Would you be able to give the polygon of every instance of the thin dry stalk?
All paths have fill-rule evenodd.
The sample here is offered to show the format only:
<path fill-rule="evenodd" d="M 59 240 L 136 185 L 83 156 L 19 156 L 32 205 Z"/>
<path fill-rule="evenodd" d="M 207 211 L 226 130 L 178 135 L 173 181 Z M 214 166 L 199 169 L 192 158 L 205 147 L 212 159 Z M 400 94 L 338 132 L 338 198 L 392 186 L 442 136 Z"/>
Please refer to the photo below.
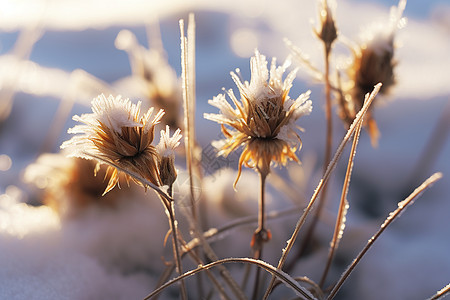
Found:
<path fill-rule="evenodd" d="M 286 273 L 263 261 L 249 258 L 225 258 L 227 259 L 218 260 L 214 262 L 210 263 L 206 265 L 201 265 L 197 268 L 193 270 L 186 272 L 182 275 L 173 279 L 157 289 L 143 299 L 148 300 L 162 291 L 166 288 L 177 282 L 181 280 L 199 273 L 216 266 L 220 266 L 227 263 L 251 264 L 256 265 L 270 273 L 275 277 L 282 281 L 285 285 L 293 290 L 297 295 L 303 299 L 313 300 L 316 299 L 307 289 L 303 287 L 294 279 Z"/>
<path fill-rule="evenodd" d="M 450 292 L 450 283 L 444 287 L 440 290 L 434 295 L 430 298 L 426 300 L 434 300 L 441 299 L 448 295 Z"/>
<path fill-rule="evenodd" d="M 319 284 L 322 289 L 323 287 L 336 250 L 342 237 L 345 226 L 346 216 L 348 209 L 349 203 L 348 205 L 347 197 L 355 155 L 360 133 L 362 127 L 363 117 L 358 125 L 355 133 L 349 158 L 345 177 L 343 185 L 341 197 L 336 222 L 332 239 L 325 268 Z"/>
<path fill-rule="evenodd" d="M 207 258 L 212 261 L 218 261 L 218 257 L 204 236 L 199 227 L 199 224 L 193 220 L 193 217 L 189 214 L 185 212 L 185 216 L 189 223 L 191 228 L 193 228 L 193 232 L 194 236 L 199 242 Z M 228 270 L 222 265 L 219 266 L 220 273 L 223 278 L 230 288 L 236 297 L 236 299 L 243 300 L 247 298 L 242 290 L 233 278 Z"/>
<path fill-rule="evenodd" d="M 190 41 L 191 36 L 195 30 L 192 26 L 193 16 L 190 15 L 188 27 L 188 37 L 185 36 L 184 20 L 182 18 L 179 22 L 181 37 L 181 54 L 182 76 L 182 85 L 184 105 L 184 123 L 186 159 L 187 168 L 189 173 L 191 199 L 191 212 L 194 220 L 197 220 L 197 216 L 194 199 L 194 195 L 193 157 L 192 153 L 193 147 L 193 131 L 191 122 L 193 121 L 192 114 L 193 108 L 190 107 L 195 104 L 193 97 L 196 93 L 193 90 L 193 80 L 190 76 L 195 76 L 195 68 L 192 72 L 195 62 L 192 60 L 195 54 L 190 54 L 191 50 L 195 51 L 195 49 L 190 49 L 189 46 L 192 47 L 195 45 L 195 41 Z"/>
<path fill-rule="evenodd" d="M 183 85 L 182 85 L 184 105 L 184 120 L 186 163 L 189 176 L 191 213 L 195 224 L 198 224 L 197 210 L 195 200 L 195 186 L 193 172 L 193 167 L 195 144 L 195 111 L 196 99 L 195 80 L 196 76 L 195 65 L 195 19 L 194 14 L 190 13 L 188 19 L 187 38 L 185 35 L 184 20 L 181 19 L 179 22 L 181 38 L 181 53 L 182 79 Z M 203 291 L 202 276 L 197 277 L 197 282 L 199 297 L 203 298 Z M 191 231 L 195 231 L 195 227 L 191 226 Z M 195 255 L 199 256 L 198 248 Z"/>
<path fill-rule="evenodd" d="M 202 265 L 205 263 L 201 259 L 196 253 L 195 251 L 190 251 L 199 245 L 198 239 L 194 239 L 188 243 L 186 243 L 180 231 L 178 235 L 179 239 L 183 246 L 181 249 L 182 253 L 180 254 L 182 259 L 186 254 L 190 255 L 191 259 L 198 265 Z M 222 299 L 230 299 L 226 292 L 224 288 L 216 278 L 213 273 L 212 274 L 209 270 L 205 270 L 207 275 L 222 297 Z M 158 288 L 164 284 L 169 278 L 173 272 L 175 268 L 174 264 L 170 264 L 165 270 L 160 277 L 157 284 L 156 288 Z M 155 295 L 155 300 L 157 297 Z"/>
<path fill-rule="evenodd" d="M 44 32 L 40 24 L 35 24 L 34 26 L 30 26 L 27 28 L 21 31 L 15 43 L 11 53 L 17 60 L 28 60 L 31 54 L 33 48 L 35 44 L 42 36 Z M 15 93 L 16 86 L 19 81 L 21 76 L 20 71 L 13 69 L 10 75 L 9 74 L 9 79 L 6 83 L 2 83 L 2 88 L 0 91 L 0 96 L 2 101 L 0 101 L 0 122 L 6 120 L 10 113 L 12 108 L 13 100 Z"/>
<path fill-rule="evenodd" d="M 344 148 L 356 129 L 356 128 L 367 111 L 380 89 L 382 84 L 380 83 L 374 87 L 374 89 L 370 95 L 366 100 L 363 106 L 357 115 L 339 146 L 324 175 L 313 194 L 309 203 L 305 209 L 304 212 L 299 219 L 296 225 L 293 233 L 291 237 L 287 242 L 287 246 L 282 250 L 282 254 L 277 267 L 280 271 L 283 267 L 289 253 L 292 248 L 300 230 L 301 229 L 317 198 L 317 197 L 322 190 L 324 185 L 328 180 L 338 161 L 342 153 Z M 272 289 L 275 279 L 273 276 L 272 279 L 266 292 L 263 299 L 267 299 Z"/>
<path fill-rule="evenodd" d="M 329 63 L 331 48 L 324 44 L 324 49 L 325 71 L 324 77 L 325 83 L 325 89 L 326 107 L 325 111 L 326 121 L 326 145 L 324 159 L 323 170 L 324 175 L 331 159 L 332 141 L 333 134 L 332 117 L 331 87 L 329 75 Z M 323 208 L 326 201 L 327 195 L 328 185 L 325 185 L 322 192 L 318 202 L 316 211 L 309 227 L 306 231 L 305 237 L 303 240 L 296 257 L 299 258 L 302 256 L 306 249 L 314 234 L 315 229 Z"/>
<path fill-rule="evenodd" d="M 161 201 L 164 205 L 166 209 L 166 213 L 169 220 L 170 228 L 172 235 L 173 253 L 177 271 L 179 275 L 183 274 L 183 270 L 182 265 L 178 242 L 178 232 L 177 223 L 175 218 L 174 201 L 169 202 L 167 201 L 159 195 Z M 188 300 L 187 296 L 186 287 L 184 280 L 180 280 L 180 295 L 183 300 Z"/>
<path fill-rule="evenodd" d="M 381 226 L 379 230 L 371 237 L 366 245 L 349 266 L 338 281 L 334 286 L 331 291 L 329 295 L 326 299 L 329 300 L 333 299 L 345 281 L 365 254 L 371 247 L 378 238 L 384 231 L 407 207 L 413 203 L 416 198 L 420 196 L 423 192 L 438 180 L 442 178 L 442 173 L 437 172 L 439 173 L 435 173 L 426 180 L 417 188 L 404 200 L 398 203 L 398 207 L 395 211 L 391 212 L 384 222 Z"/>
<path fill-rule="evenodd" d="M 174 203 L 172 198 L 164 192 L 157 186 L 135 173 L 128 170 L 122 168 L 95 155 L 85 152 L 85 155 L 93 158 L 109 165 L 117 169 L 118 170 L 127 174 L 143 184 L 144 186 L 148 186 L 155 190 L 160 198 L 168 214 L 170 227 L 172 231 L 174 254 L 174 258 L 177 265 L 177 268 L 181 275 L 182 270 L 181 263 L 181 258 L 179 254 L 176 221 L 174 213 L 173 203 Z M 184 283 L 182 283 L 181 288 L 181 293 L 182 299 L 187 299 L 187 296 Z"/>
<path fill-rule="evenodd" d="M 314 295 L 317 295 L 318 299 L 323 299 L 324 297 L 323 293 L 320 287 L 312 280 L 306 276 L 303 276 L 299 277 L 294 277 L 295 280 L 299 282 L 303 282 L 308 284 L 312 287 L 308 290 L 313 291 Z M 282 282 L 278 280 L 277 280 L 275 284 L 274 285 L 274 289 L 279 286 Z"/>
<path fill-rule="evenodd" d="M 265 212 L 265 185 L 266 179 L 268 174 L 263 172 L 259 171 L 260 179 L 260 196 L 259 200 L 258 221 L 258 226 L 252 237 L 251 245 L 253 249 L 253 258 L 257 259 L 261 259 L 263 250 L 264 244 L 270 240 L 270 231 L 266 229 L 265 224 L 266 215 Z M 253 288 L 253 294 L 252 299 L 256 300 L 258 292 L 260 289 L 260 268 L 256 268 L 255 282 Z M 246 270 L 246 277 L 248 276 L 248 272 Z"/>

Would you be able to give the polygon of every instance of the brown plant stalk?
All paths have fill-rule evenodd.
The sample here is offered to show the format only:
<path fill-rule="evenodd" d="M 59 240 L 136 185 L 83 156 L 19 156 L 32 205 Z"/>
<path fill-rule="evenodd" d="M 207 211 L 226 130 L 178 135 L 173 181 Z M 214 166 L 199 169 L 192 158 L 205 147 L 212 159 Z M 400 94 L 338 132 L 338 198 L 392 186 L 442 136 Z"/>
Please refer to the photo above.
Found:
<path fill-rule="evenodd" d="M 291 277 L 286 273 L 263 261 L 249 258 L 226 258 L 219 260 L 215 261 L 206 265 L 201 265 L 197 268 L 190 271 L 185 272 L 184 274 L 173 279 L 157 289 L 144 298 L 144 300 L 150 299 L 168 287 L 177 282 L 186 278 L 194 275 L 216 266 L 220 266 L 227 263 L 251 264 L 256 265 L 261 268 L 270 273 L 274 276 L 282 281 L 285 285 L 293 290 L 296 294 L 304 299 L 313 300 L 317 300 L 308 290 L 300 285 L 296 280 Z"/>
<path fill-rule="evenodd" d="M 313 194 L 309 203 L 300 217 L 290 238 L 287 242 L 287 246 L 283 250 L 277 268 L 281 270 L 283 267 L 289 253 L 300 231 L 316 200 L 318 195 L 322 190 L 328 180 L 338 161 L 342 153 L 344 148 L 351 137 L 354 133 L 359 123 L 367 111 L 381 87 L 381 82 L 375 86 L 373 91 L 367 98 L 363 106 L 350 127 L 338 148 L 333 158 L 328 166 L 327 171 L 322 178 Z M 268 298 L 276 278 L 272 277 L 271 281 L 263 298 L 264 300 Z"/>
<path fill-rule="evenodd" d="M 319 283 L 319 286 L 323 289 L 324 284 L 336 250 L 337 249 L 344 230 L 345 224 L 346 213 L 348 209 L 348 205 L 347 196 L 350 182 L 354 159 L 356 153 L 356 149 L 358 142 L 363 122 L 363 117 L 357 127 L 355 133 L 349 158 L 341 196 L 336 222 L 331 242 L 326 265 L 323 273 Z"/>
<path fill-rule="evenodd" d="M 378 231 L 371 237 L 366 245 L 356 257 L 342 275 L 338 281 L 333 287 L 330 293 L 326 299 L 329 300 L 333 299 L 346 280 L 362 258 L 371 247 L 378 238 L 384 231 L 407 207 L 413 203 L 416 198 L 420 196 L 423 192 L 437 181 L 442 178 L 442 173 L 436 172 L 426 180 L 417 188 L 404 200 L 398 203 L 398 208 L 389 214 L 389 215 L 380 227 Z"/>

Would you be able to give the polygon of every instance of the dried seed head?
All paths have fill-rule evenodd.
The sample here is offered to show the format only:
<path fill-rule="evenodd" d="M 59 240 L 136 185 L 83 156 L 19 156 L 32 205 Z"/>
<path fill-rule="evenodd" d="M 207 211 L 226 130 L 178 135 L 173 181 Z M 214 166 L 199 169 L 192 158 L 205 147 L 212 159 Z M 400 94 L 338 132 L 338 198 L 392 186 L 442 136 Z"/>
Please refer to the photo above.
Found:
<path fill-rule="evenodd" d="M 378 24 L 365 33 L 362 43 L 353 50 L 353 63 L 349 67 L 347 71 L 349 81 L 346 87 L 345 87 L 341 109 L 341 114 L 348 124 L 354 119 L 356 112 L 360 110 L 363 105 L 364 99 L 366 94 L 371 92 L 374 86 L 380 82 L 383 84 L 379 94 L 386 94 L 395 83 L 395 77 L 394 70 L 397 63 L 394 58 L 394 49 L 395 51 L 394 39 L 397 29 L 405 25 L 405 19 L 401 17 L 406 4 L 406 0 L 400 0 L 398 7 L 392 7 L 388 27 L 384 24 Z M 368 112 L 365 124 L 368 125 L 368 129 L 373 145 L 377 144 L 379 133 L 371 111 Z"/>
<path fill-rule="evenodd" d="M 67 148 L 72 156 L 90 159 L 95 156 L 117 165 L 122 168 L 138 174 L 154 184 L 159 186 L 161 182 L 158 167 L 159 158 L 156 148 L 151 144 L 154 138 L 154 128 L 160 121 L 165 112 L 161 110 L 152 118 L 153 107 L 141 116 L 140 109 L 140 102 L 136 105 L 131 103 L 128 99 L 123 99 L 119 96 L 115 98 L 110 95 L 107 99 L 103 94 L 92 100 L 92 109 L 93 113 L 80 116 L 74 116 L 73 120 L 85 123 L 69 129 L 69 133 L 80 133 L 62 144 L 61 148 Z M 119 181 L 119 171 L 112 167 L 108 167 L 107 173 L 110 178 L 108 185 L 105 190 L 104 194 L 111 190 Z"/>
<path fill-rule="evenodd" d="M 314 29 L 316 36 L 323 41 L 329 52 L 333 43 L 337 38 L 338 34 L 333 16 L 332 10 L 327 0 L 320 0 L 319 15 L 319 28 Z"/>
<path fill-rule="evenodd" d="M 78 158 L 69 158 L 62 154 L 51 154 L 47 153 L 39 156 L 36 162 L 27 167 L 24 174 L 24 180 L 35 185 L 35 186 L 43 191 L 41 198 L 42 203 L 51 207 L 62 217 L 75 217 L 91 206 L 95 206 L 111 208 L 117 204 L 120 196 L 125 191 L 115 190 L 102 197 L 103 192 L 108 184 L 104 181 L 107 167 L 103 165 L 96 170 L 97 176 L 93 175 L 96 165 L 95 161 Z M 119 180 L 123 185 L 126 181 L 123 175 Z"/>
<path fill-rule="evenodd" d="M 161 135 L 159 144 L 156 147 L 160 158 L 159 165 L 161 184 L 169 186 L 169 190 L 175 181 L 177 177 L 177 172 L 174 165 L 175 155 L 174 150 L 180 143 L 181 137 L 181 130 L 177 129 L 172 137 L 170 137 L 170 130 L 169 126 L 166 126 L 166 130 L 161 130 Z"/>
<path fill-rule="evenodd" d="M 271 163 L 285 165 L 288 159 L 299 161 L 295 153 L 301 146 L 301 140 L 296 131 L 295 121 L 302 116 L 310 113 L 312 108 L 308 92 L 301 95 L 295 100 L 291 99 L 288 95 L 297 70 L 291 71 L 283 82 L 282 77 L 290 63 L 289 59 L 281 66 L 277 67 L 275 57 L 272 61 L 270 71 L 267 66 L 266 57 L 255 50 L 255 56 L 250 59 L 251 71 L 251 81 L 242 81 L 236 73 L 231 72 L 232 78 L 238 87 L 240 94 L 240 100 L 237 99 L 232 90 L 227 92 L 233 103 L 234 107 L 227 101 L 224 94 L 219 94 L 208 103 L 220 109 L 220 114 L 204 114 L 205 118 L 216 122 L 222 125 L 222 131 L 226 139 L 214 144 L 220 149 L 219 154 L 226 156 L 240 146 L 245 146 L 239 161 L 239 172 L 235 184 L 239 178 L 242 165 L 252 168 L 266 175 L 270 172 Z"/>

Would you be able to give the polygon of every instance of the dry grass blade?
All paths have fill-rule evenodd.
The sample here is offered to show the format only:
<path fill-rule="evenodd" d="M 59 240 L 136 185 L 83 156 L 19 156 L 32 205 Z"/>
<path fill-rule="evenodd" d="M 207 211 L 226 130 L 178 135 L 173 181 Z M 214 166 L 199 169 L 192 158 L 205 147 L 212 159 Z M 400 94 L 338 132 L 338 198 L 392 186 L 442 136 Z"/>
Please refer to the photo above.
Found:
<path fill-rule="evenodd" d="M 450 283 L 444 287 L 440 290 L 434 295 L 430 298 L 426 300 L 433 300 L 442 299 L 449 294 L 450 294 Z"/>
<path fill-rule="evenodd" d="M 338 148 L 325 173 L 323 177 L 320 181 L 309 203 L 305 209 L 304 212 L 299 219 L 296 225 L 293 233 L 291 237 L 287 242 L 287 246 L 282 251 L 282 255 L 279 261 L 278 269 L 282 269 L 289 253 L 297 237 L 299 232 L 305 221 L 307 216 L 311 210 L 319 194 L 323 188 L 329 178 L 337 163 L 342 153 L 344 148 L 351 137 L 355 131 L 360 122 L 367 111 L 380 89 L 382 84 L 380 83 L 375 86 L 375 87 L 354 120 Z M 263 299 L 267 299 L 271 291 L 275 278 L 273 277 L 266 292 Z"/>
<path fill-rule="evenodd" d="M 328 165 L 330 163 L 331 157 L 333 135 L 332 106 L 331 94 L 330 73 L 330 63 L 331 45 L 324 41 L 323 40 L 324 50 L 324 54 L 325 70 L 324 74 L 325 92 L 325 110 L 326 122 L 325 151 L 323 168 L 323 172 L 325 173 Z M 297 254 L 297 258 L 300 258 L 303 254 L 312 238 L 318 221 L 320 217 L 325 203 L 327 198 L 328 190 L 328 185 L 325 185 L 319 199 L 315 213 L 309 227 L 306 231 L 305 238 L 304 238 Z M 326 0 L 325 3 L 326 6 Z"/>
<path fill-rule="evenodd" d="M 438 180 L 442 178 L 442 173 L 434 173 L 417 188 L 404 200 L 398 203 L 398 207 L 395 211 L 391 212 L 384 222 L 381 226 L 379 230 L 371 237 L 366 245 L 349 266 L 335 285 L 327 298 L 327 300 L 333 299 L 345 281 L 365 254 L 371 247 L 381 234 L 406 208 L 413 203 L 415 199 L 421 195 L 425 190 Z"/>
<path fill-rule="evenodd" d="M 346 216 L 348 209 L 349 203 L 348 205 L 347 197 L 355 155 L 358 142 L 363 122 L 363 117 L 357 127 L 353 141 L 344 181 L 336 222 L 332 239 L 330 246 L 327 262 L 325 269 L 319 284 L 320 287 L 323 288 L 331 263 L 334 257 L 334 254 L 339 245 L 339 243 L 342 237 L 345 226 Z"/>
<path fill-rule="evenodd" d="M 185 214 L 189 222 L 191 231 L 200 242 L 203 250 L 208 258 L 215 262 L 218 258 L 211 247 L 204 238 L 199 227 L 194 199 L 193 155 L 192 151 L 194 150 L 195 146 L 194 140 L 193 119 L 195 112 L 193 105 L 195 105 L 195 29 L 195 25 L 194 14 L 189 14 L 188 34 L 187 39 L 184 33 L 184 20 L 179 21 L 181 36 L 182 85 L 184 102 L 185 134 L 186 159 L 189 176 L 191 191 L 191 215 Z M 242 291 L 226 269 L 222 265 L 221 273 L 222 275 L 233 291 L 238 299 L 246 299 Z M 199 292 L 202 292 L 200 288 Z"/>
<path fill-rule="evenodd" d="M 184 129 L 185 141 L 186 161 L 189 177 L 191 190 L 190 191 L 191 195 L 190 199 L 191 203 L 192 214 L 195 220 L 197 219 L 194 198 L 194 185 L 192 181 L 193 179 L 193 156 L 192 152 L 193 148 L 193 136 L 194 132 L 192 123 L 193 119 L 192 113 L 194 108 L 191 106 L 195 105 L 194 98 L 195 94 L 194 87 L 194 82 L 192 76 L 195 76 L 195 70 L 194 68 L 195 62 L 193 61 L 194 53 L 190 53 L 195 50 L 194 46 L 196 42 L 191 40 L 195 37 L 195 25 L 191 24 L 194 22 L 193 15 L 190 15 L 188 27 L 188 37 L 185 36 L 184 20 L 180 19 L 179 23 L 181 36 L 181 55 L 182 77 L 182 85 L 184 105 Z"/>
<path fill-rule="evenodd" d="M 185 213 L 186 218 L 189 223 L 190 227 L 192 228 L 192 232 L 195 238 L 200 244 L 205 255 L 210 261 L 218 261 L 219 259 L 211 246 L 206 240 L 205 236 L 200 230 L 198 222 L 197 223 L 189 213 Z M 242 290 L 233 278 L 230 273 L 223 265 L 219 265 L 220 274 L 231 289 L 237 299 L 243 300 L 247 298 Z"/>
<path fill-rule="evenodd" d="M 159 293 L 166 288 L 179 281 L 204 271 L 208 269 L 228 263 L 252 264 L 257 266 L 267 271 L 280 280 L 288 287 L 292 289 L 297 295 L 303 299 L 307 299 L 312 300 L 316 299 L 307 289 L 303 287 L 294 279 L 286 273 L 263 261 L 249 258 L 228 258 L 216 261 L 203 266 L 202 265 L 195 269 L 190 271 L 186 272 L 182 275 L 173 279 L 162 286 L 155 290 L 150 294 L 144 298 L 146 300 L 151 298 Z"/>

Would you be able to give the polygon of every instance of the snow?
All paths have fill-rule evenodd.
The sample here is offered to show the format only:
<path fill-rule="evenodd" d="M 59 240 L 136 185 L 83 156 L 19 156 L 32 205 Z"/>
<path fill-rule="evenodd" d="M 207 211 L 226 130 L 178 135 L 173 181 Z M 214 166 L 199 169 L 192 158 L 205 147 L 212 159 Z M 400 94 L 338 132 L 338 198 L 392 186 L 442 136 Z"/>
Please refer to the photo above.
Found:
<path fill-rule="evenodd" d="M 311 19 L 318 15 L 315 1 L 244 1 L 171 0 L 167 1 L 17 1 L 1 1 L 0 30 L 0 84 L 2 96 L 9 90 L 15 92 L 9 117 L 0 121 L 0 299 L 140 299 L 152 291 L 164 267 L 162 257 L 171 261 L 170 245 L 164 246 L 164 238 L 169 227 L 163 208 L 154 193 L 132 185 L 131 194 L 121 194 L 114 210 L 91 204 L 75 217 L 68 218 L 41 204 L 42 190 L 21 181 L 24 170 L 44 149 L 57 152 L 60 144 L 70 137 L 64 132 L 75 124 L 69 117 L 89 112 L 90 101 L 101 93 L 128 96 L 122 82 L 132 81 L 126 53 L 114 48 L 115 37 L 123 28 L 132 31 L 140 44 L 145 44 L 143 27 L 158 16 L 169 63 L 180 74 L 178 19 L 193 9 L 197 13 L 197 110 L 196 131 L 200 144 L 205 152 L 210 142 L 221 138 L 219 126 L 201 117 L 206 113 L 218 111 L 206 103 L 225 88 L 235 87 L 228 71 L 241 68 L 243 78 L 250 78 L 248 63 L 256 47 L 268 57 L 276 56 L 282 62 L 289 52 L 283 42 L 284 36 L 303 50 L 320 69 L 322 54 L 311 32 Z M 432 164 L 420 174 L 413 174 L 438 118 L 448 109 L 450 66 L 450 46 L 448 20 L 449 4 L 441 1 L 426 1 L 427 9 L 411 9 L 419 4 L 410 1 L 406 6 L 407 26 L 397 31 L 397 83 L 384 105 L 377 105 L 374 112 L 381 134 L 378 148 L 372 148 L 365 132 L 361 136 L 348 197 L 349 205 L 346 228 L 336 256 L 340 264 L 333 265 L 328 279 L 336 279 L 398 203 L 434 171 L 443 171 L 444 178 L 428 190 L 387 229 L 367 254 L 338 295 L 342 299 L 425 299 L 447 284 L 450 277 L 449 251 L 450 247 L 449 203 L 450 146 L 448 138 Z M 240 217 L 255 216 L 259 191 L 257 173 L 245 169 L 235 193 L 232 187 L 237 172 L 229 169 L 216 170 L 220 164 L 236 168 L 238 156 L 231 156 L 217 164 L 201 164 L 205 169 L 204 186 L 197 188 L 199 198 L 207 199 L 208 228 L 218 228 Z M 290 94 L 298 95 L 310 89 L 314 108 L 309 117 L 301 120 L 303 148 L 299 153 L 304 168 L 290 167 L 288 172 L 276 169 L 290 183 L 298 185 L 288 194 L 309 199 L 320 178 L 324 139 L 323 88 L 312 83 L 306 70 L 300 68 Z M 330 183 L 330 198 L 319 226 L 317 243 L 322 245 L 315 253 L 301 260 L 291 273 L 318 280 L 325 262 L 346 165 L 341 160 Z M 347 37 L 357 40 L 362 24 L 388 20 L 390 6 L 397 1 L 341 1 L 337 4 L 336 15 L 339 31 Z M 255 222 L 223 233 L 212 245 L 220 257 L 249 256 L 249 244 Z M 272 265 L 276 263 L 298 217 L 299 210 L 288 216 L 268 222 L 273 238 L 263 258 Z M 29 58 L 18 58 L 13 50 L 18 30 L 38 24 L 45 32 L 33 49 Z M 268 211 L 289 208 L 293 202 L 278 191 L 274 180 L 268 177 Z M 178 165 L 179 180 L 175 195 L 184 204 L 188 200 L 183 198 L 189 185 L 184 168 Z M 70 106 L 67 121 L 61 124 L 52 120 L 61 102 Z M 334 116 L 335 147 L 345 132 L 343 126 Z M 177 214 L 185 238 L 190 237 L 179 206 Z M 439 4 L 440 22 L 426 14 Z M 186 260 L 186 270 L 196 266 Z M 48 138 L 49 128 L 58 135 Z M 163 295 L 169 299 L 175 293 L 167 292 Z M 182 161 L 178 155 L 175 162 L 181 165 Z M 233 271 L 239 279 L 243 273 Z M 331 57 L 337 63 L 342 57 Z M 349 54 L 339 48 L 338 53 Z"/>

